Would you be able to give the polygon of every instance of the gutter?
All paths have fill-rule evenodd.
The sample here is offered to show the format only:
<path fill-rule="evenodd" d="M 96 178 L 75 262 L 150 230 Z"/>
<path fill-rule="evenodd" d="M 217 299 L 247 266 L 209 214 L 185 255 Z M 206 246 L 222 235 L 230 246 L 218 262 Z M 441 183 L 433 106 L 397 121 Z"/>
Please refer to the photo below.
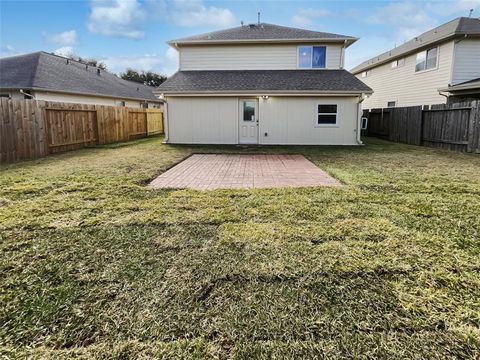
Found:
<path fill-rule="evenodd" d="M 136 98 L 130 97 L 118 95 L 119 96 L 112 95 L 108 95 L 92 93 L 78 92 L 59 90 L 55 90 L 51 89 L 34 87 L 22 88 L 5 87 L 0 89 L 13 90 L 25 90 L 25 89 L 50 93 L 71 94 L 76 95 L 93 96 L 105 98 L 117 99 L 121 99 L 141 101 L 146 101 L 151 102 L 162 103 L 162 100 L 157 98 L 158 99 Z M 153 90 L 152 88 L 152 93 L 154 93 Z"/>
<path fill-rule="evenodd" d="M 166 96 L 188 96 L 192 97 L 211 96 L 213 95 L 218 96 L 261 96 L 265 95 L 280 96 L 300 96 L 298 97 L 325 96 L 329 97 L 336 96 L 356 96 L 373 93 L 373 91 L 365 92 L 367 91 L 357 91 L 353 92 L 349 91 L 339 91 L 335 92 L 329 91 L 320 92 L 316 91 L 300 91 L 290 92 L 266 90 L 242 91 L 238 91 L 234 92 L 230 91 L 209 91 L 173 92 L 157 90 L 153 93 Z"/>
<path fill-rule="evenodd" d="M 339 37 L 337 38 L 309 38 L 287 39 L 247 39 L 225 40 L 184 40 L 180 39 L 169 41 L 168 40 L 167 44 L 174 48 L 178 49 L 182 46 L 197 45 L 220 45 L 251 44 L 255 44 L 276 43 L 280 44 L 301 43 L 338 43 L 343 41 L 350 45 L 359 40 L 359 38 L 355 37 Z"/>

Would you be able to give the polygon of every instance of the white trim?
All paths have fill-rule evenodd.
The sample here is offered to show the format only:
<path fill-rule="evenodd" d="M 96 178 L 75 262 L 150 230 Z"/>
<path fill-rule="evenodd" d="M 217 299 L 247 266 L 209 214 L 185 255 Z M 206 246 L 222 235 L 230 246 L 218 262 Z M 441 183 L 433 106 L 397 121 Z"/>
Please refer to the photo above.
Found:
<path fill-rule="evenodd" d="M 328 47 L 329 46 L 320 44 L 304 45 L 300 44 L 298 45 L 297 46 L 297 55 L 296 53 L 297 59 L 297 69 L 300 70 L 321 70 L 328 69 L 327 66 L 327 51 Z M 321 67 L 313 67 L 313 48 L 315 47 L 323 47 L 325 50 L 325 56 L 324 61 L 325 63 L 323 68 Z M 311 48 L 310 63 L 310 67 L 300 67 L 299 64 L 299 48 L 301 47 L 307 47 Z"/>
<path fill-rule="evenodd" d="M 315 113 L 314 126 L 316 128 L 326 127 L 330 128 L 335 127 L 339 127 L 338 106 L 338 104 L 328 103 L 330 104 L 322 103 L 316 103 L 315 109 Z M 335 115 L 335 124 L 319 124 L 318 121 L 318 115 Z M 334 105 L 336 106 L 336 113 L 319 113 L 318 110 L 318 106 L 321 105 L 325 105 L 329 106 Z"/>
<path fill-rule="evenodd" d="M 415 60 L 414 74 L 421 74 L 426 72 L 438 70 L 439 66 L 440 49 L 439 45 L 435 47 L 431 47 L 416 53 Z M 435 67 L 428 69 L 426 68 L 428 60 L 428 51 L 433 50 L 433 49 L 437 49 L 436 62 Z M 418 56 L 418 54 L 425 52 L 425 68 L 426 69 L 417 71 L 416 68 L 417 65 L 416 60 Z"/>

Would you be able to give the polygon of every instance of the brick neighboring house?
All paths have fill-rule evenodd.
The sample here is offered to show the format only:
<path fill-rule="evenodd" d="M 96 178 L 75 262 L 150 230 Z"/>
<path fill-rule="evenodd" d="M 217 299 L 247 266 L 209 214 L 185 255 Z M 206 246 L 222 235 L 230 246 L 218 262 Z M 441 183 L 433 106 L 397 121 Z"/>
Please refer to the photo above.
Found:
<path fill-rule="evenodd" d="M 59 56 L 43 52 L 37 52 L 28 54 L 4 58 L 0 59 L 0 96 L 19 99 L 32 98 L 39 100 L 73 103 L 119 106 L 160 108 L 164 102 L 152 93 L 155 88 L 138 83 L 125 80 L 102 69 Z"/>

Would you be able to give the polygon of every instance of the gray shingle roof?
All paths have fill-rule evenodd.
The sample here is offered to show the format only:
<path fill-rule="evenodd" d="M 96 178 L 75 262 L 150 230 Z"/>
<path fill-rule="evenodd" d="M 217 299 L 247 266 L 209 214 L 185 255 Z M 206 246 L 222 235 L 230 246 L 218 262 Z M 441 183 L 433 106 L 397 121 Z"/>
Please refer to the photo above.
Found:
<path fill-rule="evenodd" d="M 90 66 L 71 60 L 67 62 L 66 58 L 43 52 L 37 52 L 28 54 L 0 59 L 0 88 L 25 89 L 41 89 L 71 93 L 79 93 L 121 98 L 126 98 L 155 101 L 161 101 L 153 95 L 154 88 L 122 79 L 102 69 L 97 75 L 97 68 Z"/>
<path fill-rule="evenodd" d="M 193 36 L 169 41 L 169 44 L 208 43 L 213 42 L 225 42 L 248 41 L 276 40 L 281 41 L 312 40 L 349 40 L 352 44 L 357 38 L 343 35 L 330 33 L 307 30 L 276 25 L 264 23 L 259 24 L 252 24 Z"/>
<path fill-rule="evenodd" d="M 371 92 L 372 90 L 352 74 L 345 70 L 231 70 L 225 71 L 179 71 L 157 88 L 156 93 L 233 93 L 237 92 L 248 93 L 268 92 L 299 93 L 354 93 Z"/>
<path fill-rule="evenodd" d="M 459 17 L 434 29 L 428 31 L 401 45 L 362 63 L 351 69 L 351 72 L 355 74 L 359 73 L 389 61 L 392 61 L 396 58 L 407 55 L 408 53 L 416 51 L 427 46 L 435 44 L 450 38 L 468 35 L 480 36 L 480 19 L 476 18 Z"/>

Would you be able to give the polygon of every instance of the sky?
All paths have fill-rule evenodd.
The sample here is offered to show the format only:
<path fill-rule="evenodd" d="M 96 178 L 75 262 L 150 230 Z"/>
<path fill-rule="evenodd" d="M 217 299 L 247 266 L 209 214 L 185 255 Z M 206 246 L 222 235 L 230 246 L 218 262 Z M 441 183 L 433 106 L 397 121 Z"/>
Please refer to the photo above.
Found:
<path fill-rule="evenodd" d="M 42 1 L 0 0 L 0 57 L 12 56 L 41 50 L 62 55 L 73 55 L 101 60 L 111 72 L 120 73 L 128 67 L 137 70 L 154 71 L 171 76 L 178 68 L 178 53 L 166 44 L 167 40 L 238 26 L 240 22 L 253 23 L 257 21 L 257 12 L 261 13 L 262 22 L 354 36 L 361 39 L 346 50 L 346 68 L 350 69 L 361 62 L 388 50 L 434 27 L 460 16 L 468 16 L 470 9 L 474 9 L 472 17 L 480 17 L 480 0 L 378 1 L 281 1 L 240 0 L 220 1 L 194 0 L 96 0 L 90 1 L 70 0 Z"/>

